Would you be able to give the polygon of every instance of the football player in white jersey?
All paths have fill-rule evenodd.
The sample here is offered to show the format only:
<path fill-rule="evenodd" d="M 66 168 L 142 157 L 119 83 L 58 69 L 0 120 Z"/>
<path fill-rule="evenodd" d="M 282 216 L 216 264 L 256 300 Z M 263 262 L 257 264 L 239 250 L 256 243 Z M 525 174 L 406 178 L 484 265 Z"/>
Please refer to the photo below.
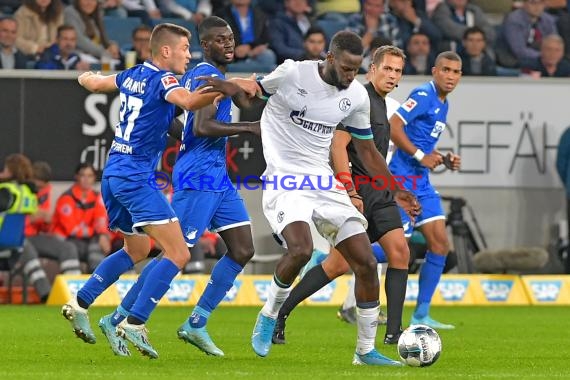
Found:
<path fill-rule="evenodd" d="M 402 364 L 382 355 L 374 348 L 379 308 L 379 284 L 375 261 L 366 231 L 367 223 L 365 218 L 352 204 L 343 184 L 335 178 L 329 163 L 331 141 L 337 125 L 342 122 L 353 138 L 354 147 L 371 177 L 392 178 L 384 160 L 374 144 L 370 123 L 370 104 L 367 91 L 355 78 L 361 64 L 363 50 L 360 38 L 352 32 L 340 31 L 333 37 L 326 60 L 296 62 L 288 60 L 267 76 L 258 81 L 262 95 L 270 97 L 261 117 L 261 130 L 264 155 L 267 165 L 264 175 L 263 210 L 275 234 L 283 239 L 288 251 L 277 264 L 266 302 L 258 316 L 252 336 L 252 347 L 259 356 L 267 357 L 272 343 L 272 337 L 279 309 L 291 290 L 291 285 L 301 269 L 311 257 L 313 246 L 309 223 L 314 222 L 318 232 L 340 251 L 356 275 L 355 291 L 357 303 L 358 335 L 353 364 L 398 366 Z M 211 79 L 210 83 L 215 91 L 217 81 Z M 416 202 L 410 194 L 409 203 Z"/>

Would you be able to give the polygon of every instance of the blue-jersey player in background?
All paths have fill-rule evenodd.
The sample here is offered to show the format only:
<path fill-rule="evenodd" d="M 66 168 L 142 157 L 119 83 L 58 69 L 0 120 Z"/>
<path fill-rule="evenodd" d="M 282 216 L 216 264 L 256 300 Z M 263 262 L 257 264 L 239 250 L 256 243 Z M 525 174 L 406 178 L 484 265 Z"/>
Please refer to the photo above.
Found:
<path fill-rule="evenodd" d="M 419 229 L 426 238 L 428 249 L 419 275 L 419 293 L 416 307 L 410 324 L 423 324 L 438 329 L 451 329 L 455 326 L 437 322 L 430 317 L 429 312 L 430 303 L 441 276 L 449 249 L 445 220 L 445 214 L 442 208 L 440 196 L 430 183 L 429 172 L 442 163 L 451 170 L 458 170 L 461 164 L 460 157 L 451 153 L 444 156 L 436 150 L 436 145 L 445 128 L 448 109 L 447 95 L 455 89 L 461 77 L 462 61 L 456 53 L 448 51 L 439 54 L 432 69 L 433 80 L 414 89 L 408 98 L 390 119 L 391 137 L 397 149 L 390 163 L 389 167 L 393 174 L 406 177 L 405 187 L 415 194 L 421 206 L 421 213 L 416 217 L 414 226 Z M 400 208 L 403 225 L 412 226 L 410 217 Z"/>
<path fill-rule="evenodd" d="M 159 190 L 148 186 L 148 177 L 154 173 L 159 158 L 166 144 L 166 134 L 174 117 L 175 105 L 187 110 L 195 110 L 211 103 L 219 94 L 191 92 L 180 85 L 174 74 L 183 74 L 191 57 L 189 51 L 190 32 L 186 29 L 172 24 L 159 24 L 153 30 L 150 41 L 152 60 L 115 75 L 105 76 L 88 72 L 79 76 L 78 82 L 91 92 L 112 92 L 119 89 L 121 104 L 119 120 L 101 183 L 101 190 L 109 218 L 110 229 L 122 231 L 125 235 L 124 247 L 105 258 L 77 294 L 62 309 L 63 316 L 69 320 L 76 335 L 87 343 L 95 343 L 96 339 L 89 323 L 87 309 L 98 296 L 136 263 L 146 258 L 150 249 L 149 235 L 157 241 L 164 250 L 164 257 L 151 271 L 130 311 L 130 315 L 116 329 L 106 320 L 100 321 L 100 326 L 107 337 L 118 334 L 130 341 L 145 355 L 155 358 L 159 356 L 148 340 L 144 324 L 159 301 L 169 288 L 172 279 L 186 263 L 190 256 L 176 215 L 165 197 Z"/>
<path fill-rule="evenodd" d="M 254 250 L 249 217 L 242 199 L 227 174 L 226 161 L 226 144 L 228 136 L 240 133 L 260 133 L 259 122 L 249 122 L 231 123 L 232 99 L 224 98 L 216 106 L 211 105 L 194 112 L 186 112 L 181 148 L 172 174 L 174 189 L 172 206 L 180 221 L 187 246 L 193 247 L 206 228 L 220 234 L 228 248 L 228 253 L 221 258 L 213 269 L 209 283 L 190 317 L 177 331 L 179 338 L 194 345 L 207 354 L 221 357 L 225 354 L 213 343 L 206 330 L 206 323 L 211 313 L 222 300 L 233 285 L 233 281 L 253 255 Z M 181 82 L 190 90 L 194 90 L 204 83 L 199 77 L 215 77 L 223 79 L 227 64 L 233 61 L 235 44 L 232 30 L 222 18 L 208 17 L 200 24 L 199 33 L 205 60 L 184 75 Z M 136 284 L 127 293 L 120 306 L 110 318 L 111 323 L 115 325 L 131 312 L 133 302 L 144 283 L 150 281 L 149 273 L 161 262 L 154 258 L 145 268 Z M 242 91 L 232 96 L 238 106 L 248 106 L 249 101 Z M 118 338 L 108 339 L 115 354 L 121 354 L 118 348 L 125 344 Z"/>

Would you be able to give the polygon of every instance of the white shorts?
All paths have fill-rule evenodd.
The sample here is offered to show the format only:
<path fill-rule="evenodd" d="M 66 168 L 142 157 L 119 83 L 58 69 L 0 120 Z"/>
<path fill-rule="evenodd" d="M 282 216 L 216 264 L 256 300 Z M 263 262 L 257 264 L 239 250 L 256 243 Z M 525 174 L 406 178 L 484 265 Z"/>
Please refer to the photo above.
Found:
<path fill-rule="evenodd" d="M 299 221 L 306 221 L 309 225 L 313 222 L 318 232 L 333 246 L 337 245 L 337 234 L 340 227 L 348 220 L 352 219 L 360 222 L 366 231 L 368 223 L 365 218 L 351 203 L 346 191 L 337 189 L 333 186 L 330 190 L 314 189 L 301 190 L 267 189 L 263 191 L 263 211 L 274 233 L 281 237 L 282 230 L 291 223 Z"/>

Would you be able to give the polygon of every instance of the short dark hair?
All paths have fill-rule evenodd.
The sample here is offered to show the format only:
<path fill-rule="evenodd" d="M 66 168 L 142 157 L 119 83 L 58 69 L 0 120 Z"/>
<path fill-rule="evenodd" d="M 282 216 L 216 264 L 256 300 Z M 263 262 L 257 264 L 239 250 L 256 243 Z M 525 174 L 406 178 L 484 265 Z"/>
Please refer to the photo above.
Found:
<path fill-rule="evenodd" d="M 50 166 L 47 162 L 43 161 L 37 161 L 32 164 L 34 178 L 41 181 L 48 182 L 51 180 L 52 176 L 52 170 Z"/>
<path fill-rule="evenodd" d="M 354 55 L 363 55 L 363 48 L 361 38 L 356 34 L 350 31 L 338 31 L 333 37 L 330 44 L 330 50 L 334 55 L 338 54 L 343 51 L 346 51 Z"/>
<path fill-rule="evenodd" d="M 60 25 L 57 29 L 57 33 L 56 35 L 58 39 L 64 31 L 71 30 L 75 31 L 75 29 L 72 25 L 66 24 L 62 24 L 64 25 Z"/>
<path fill-rule="evenodd" d="M 228 23 L 223 19 L 219 17 L 215 16 L 211 16 L 204 19 L 200 24 L 198 31 L 198 35 L 201 41 L 205 38 L 212 28 L 216 28 L 218 27 L 223 28 L 228 26 Z"/>
<path fill-rule="evenodd" d="M 316 34 L 322 34 L 326 41 L 326 35 L 325 30 L 318 26 L 311 26 L 307 31 L 304 36 L 304 40 L 306 41 L 311 35 Z"/>
<path fill-rule="evenodd" d="M 145 24 L 141 24 L 134 29 L 133 29 L 131 37 L 134 39 L 136 35 L 139 31 L 147 31 L 150 33 L 152 33 L 152 28 L 149 26 Z"/>
<path fill-rule="evenodd" d="M 469 35 L 479 33 L 483 36 L 484 39 L 486 39 L 486 35 L 483 29 L 477 26 L 471 26 L 473 27 L 468 27 L 464 32 L 462 37 L 464 40 L 468 38 Z"/>
<path fill-rule="evenodd" d="M 162 23 L 155 26 L 152 32 L 150 40 L 151 51 L 153 56 L 158 54 L 159 50 L 161 46 L 168 45 L 171 41 L 169 40 L 172 35 L 182 37 L 186 37 L 190 42 L 191 34 L 189 30 L 181 26 L 170 23 Z"/>
<path fill-rule="evenodd" d="M 445 51 L 441 53 L 436 57 L 434 66 L 438 66 L 436 65 L 443 59 L 445 59 L 462 63 L 462 59 L 461 58 L 456 52 L 452 51 Z"/>

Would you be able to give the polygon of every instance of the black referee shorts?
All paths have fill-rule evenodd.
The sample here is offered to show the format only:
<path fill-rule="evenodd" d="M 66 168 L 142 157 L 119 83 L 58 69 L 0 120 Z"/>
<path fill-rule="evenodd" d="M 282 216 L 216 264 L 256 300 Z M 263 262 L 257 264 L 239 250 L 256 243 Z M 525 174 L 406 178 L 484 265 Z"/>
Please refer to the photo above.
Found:
<path fill-rule="evenodd" d="M 402 228 L 402 222 L 399 209 L 390 191 L 384 190 L 375 190 L 368 186 L 360 189 L 359 194 L 363 197 L 364 209 L 364 215 L 368 222 L 368 226 L 367 233 L 371 242 L 376 242 L 388 232 L 398 228 Z"/>

